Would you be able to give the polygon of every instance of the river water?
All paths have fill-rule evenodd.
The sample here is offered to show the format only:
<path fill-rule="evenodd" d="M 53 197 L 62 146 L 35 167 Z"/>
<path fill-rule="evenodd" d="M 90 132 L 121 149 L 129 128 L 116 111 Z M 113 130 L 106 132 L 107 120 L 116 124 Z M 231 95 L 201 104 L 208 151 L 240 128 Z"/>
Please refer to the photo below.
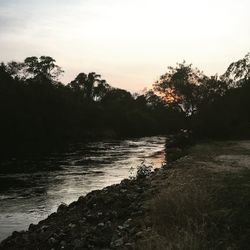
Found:
<path fill-rule="evenodd" d="M 118 183 L 123 179 L 135 174 L 136 166 L 140 165 L 143 161 L 156 167 L 160 167 L 165 162 L 165 137 L 146 137 L 138 139 L 118 140 L 111 140 L 72 145 L 62 152 L 55 152 L 40 156 L 31 156 L 23 158 L 12 158 L 1 163 L 0 176 L 0 241 L 7 237 L 14 231 L 26 230 L 30 223 L 36 223 L 41 220 L 46 218 L 50 213 L 55 212 L 58 206 L 62 203 L 68 204 L 89 192 L 96 189 L 101 189 L 106 186 L 113 184 Z"/>

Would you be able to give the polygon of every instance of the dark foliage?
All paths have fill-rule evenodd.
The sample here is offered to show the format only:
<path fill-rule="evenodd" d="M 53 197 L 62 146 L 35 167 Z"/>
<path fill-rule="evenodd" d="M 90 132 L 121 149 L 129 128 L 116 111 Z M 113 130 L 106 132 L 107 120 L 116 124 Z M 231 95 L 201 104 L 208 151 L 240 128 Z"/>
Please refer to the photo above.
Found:
<path fill-rule="evenodd" d="M 155 83 L 154 90 L 158 92 L 169 105 L 173 105 L 179 108 L 185 115 L 185 128 L 193 131 L 194 135 L 205 138 L 250 138 L 250 61 L 249 52 L 244 58 L 236 62 L 231 63 L 226 72 L 220 78 L 216 75 L 209 78 L 197 69 L 193 69 L 191 65 L 186 65 L 185 63 L 179 64 L 174 68 L 170 66 L 167 73 L 160 77 L 160 80 Z"/>
<path fill-rule="evenodd" d="M 183 115 L 177 110 L 163 102 L 155 95 L 152 92 L 145 95 L 135 97 L 125 90 L 113 88 L 102 79 L 101 76 L 93 72 L 88 74 L 81 73 L 71 82 L 67 85 L 61 84 L 57 79 L 62 71 L 60 67 L 56 65 L 53 58 L 44 56 L 39 58 L 31 56 L 21 63 L 13 62 L 6 64 L 1 63 L 0 70 L 0 110 L 1 118 L 0 129 L 1 145 L 4 148 L 15 145 L 21 145 L 29 143 L 67 142 L 90 138 L 133 136 L 139 136 L 175 132 L 183 122 Z"/>
<path fill-rule="evenodd" d="M 250 103 L 249 54 L 242 59 L 231 64 L 225 74 L 220 77 L 216 76 L 208 77 L 198 70 L 184 63 L 179 64 L 175 67 L 169 67 L 168 71 L 154 85 L 154 91 L 149 91 L 143 95 L 135 96 L 125 90 L 111 87 L 101 76 L 93 72 L 87 74 L 81 73 L 66 86 L 59 82 L 58 78 L 63 72 L 54 59 L 47 56 L 26 58 L 23 63 L 11 62 L 6 64 L 2 63 L 0 67 L 0 114 L 1 118 L 0 129 L 1 146 L 6 149 L 10 146 L 28 143 L 38 143 L 78 141 L 91 138 L 137 136 L 175 133 L 183 129 L 192 130 L 197 137 L 218 137 L 222 138 L 235 137 L 250 138 Z"/>

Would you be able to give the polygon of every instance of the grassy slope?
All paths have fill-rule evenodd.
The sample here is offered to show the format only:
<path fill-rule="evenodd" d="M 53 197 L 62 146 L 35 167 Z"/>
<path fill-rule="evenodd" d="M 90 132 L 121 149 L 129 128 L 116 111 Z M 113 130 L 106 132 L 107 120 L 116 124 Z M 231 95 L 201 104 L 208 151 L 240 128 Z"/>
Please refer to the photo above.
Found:
<path fill-rule="evenodd" d="M 141 249 L 145 250 L 152 249 L 156 250 L 161 249 L 237 249 L 250 249 L 250 142 L 244 141 L 239 142 L 213 142 L 199 145 L 189 149 L 188 156 L 180 159 L 171 165 L 166 175 L 153 177 L 152 184 L 158 191 L 155 196 L 148 201 L 147 208 L 147 213 L 143 222 L 145 229 L 141 238 L 137 243 L 136 249 Z"/>

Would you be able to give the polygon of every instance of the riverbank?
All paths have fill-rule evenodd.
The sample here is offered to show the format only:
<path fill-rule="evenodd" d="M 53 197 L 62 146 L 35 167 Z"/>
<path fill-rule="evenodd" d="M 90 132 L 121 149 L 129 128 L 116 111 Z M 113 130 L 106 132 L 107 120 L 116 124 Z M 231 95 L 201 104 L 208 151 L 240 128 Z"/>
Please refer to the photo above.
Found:
<path fill-rule="evenodd" d="M 250 244 L 249 236 L 250 228 L 250 197 L 249 193 L 250 167 L 250 141 L 229 141 L 227 142 L 213 142 L 197 145 L 188 149 L 187 155 L 170 164 L 149 174 L 148 168 L 142 167 L 137 179 L 124 180 L 119 184 L 110 186 L 101 190 L 92 192 L 67 206 L 62 204 L 56 213 L 51 214 L 47 219 L 42 221 L 37 225 L 30 225 L 28 232 L 15 232 L 0 244 L 0 249 L 134 249 L 142 250 L 155 249 L 247 249 Z"/>

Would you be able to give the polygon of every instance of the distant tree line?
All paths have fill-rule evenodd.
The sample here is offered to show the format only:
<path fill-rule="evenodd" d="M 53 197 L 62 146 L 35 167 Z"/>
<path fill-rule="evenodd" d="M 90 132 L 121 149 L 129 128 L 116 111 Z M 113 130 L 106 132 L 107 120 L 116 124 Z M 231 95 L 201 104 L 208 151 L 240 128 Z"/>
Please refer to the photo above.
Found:
<path fill-rule="evenodd" d="M 153 89 L 143 94 L 133 95 L 128 91 L 110 86 L 100 75 L 94 72 L 88 73 L 79 73 L 74 80 L 65 85 L 58 80 L 63 71 L 56 63 L 54 59 L 48 56 L 34 57 L 28 57 L 22 62 L 0 63 L 0 114 L 1 118 L 0 129 L 1 145 L 14 143 L 19 144 L 23 142 L 58 141 L 78 141 L 88 138 L 138 136 L 175 133 L 182 129 L 192 130 L 195 135 L 201 137 L 250 137 L 250 54 L 247 54 L 244 58 L 231 64 L 222 76 L 217 75 L 209 77 L 205 75 L 199 70 L 184 62 L 176 65 L 176 67 L 169 67 L 167 72 L 153 85 Z"/>
<path fill-rule="evenodd" d="M 183 114 L 177 109 L 171 105 L 167 105 L 162 99 L 151 91 L 143 95 L 133 95 L 129 92 L 125 90 L 112 87 L 96 73 L 79 73 L 73 81 L 65 85 L 60 82 L 58 78 L 63 71 L 56 63 L 53 58 L 46 56 L 38 57 L 29 57 L 20 63 L 16 62 L 2 63 L 0 67 L 0 109 L 1 119 L 0 128 L 1 144 L 49 141 L 78 141 L 88 138 L 117 137 L 150 135 L 164 133 L 172 133 L 182 127 L 184 119 Z"/>

